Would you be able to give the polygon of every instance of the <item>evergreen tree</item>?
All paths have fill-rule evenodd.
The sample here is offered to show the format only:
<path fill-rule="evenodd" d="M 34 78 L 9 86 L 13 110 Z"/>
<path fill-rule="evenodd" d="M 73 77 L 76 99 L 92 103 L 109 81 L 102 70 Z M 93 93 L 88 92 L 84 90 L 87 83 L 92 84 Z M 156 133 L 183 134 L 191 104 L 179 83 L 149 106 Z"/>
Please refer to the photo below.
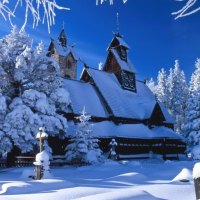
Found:
<path fill-rule="evenodd" d="M 195 66 L 196 68 L 194 72 L 191 77 L 190 85 L 189 90 L 189 97 L 187 103 L 187 108 L 185 124 L 184 129 L 184 136 L 187 138 L 190 149 L 191 148 L 196 145 L 199 145 L 200 143 L 200 59 L 197 59 Z M 199 154 L 198 159 L 200 159 L 200 155 Z"/>
<path fill-rule="evenodd" d="M 166 103 L 167 107 L 171 113 L 175 118 L 176 122 L 175 127 L 175 131 L 180 133 L 183 127 L 184 122 L 185 118 L 186 101 L 187 101 L 188 90 L 185 77 L 184 72 L 180 69 L 178 60 L 176 60 L 175 63 L 175 65 L 173 69 L 170 69 L 170 73 L 167 79 L 167 98 Z"/>
<path fill-rule="evenodd" d="M 157 80 L 157 86 L 156 95 L 159 101 L 163 103 L 166 107 L 167 103 L 167 77 L 166 72 L 163 67 L 158 73 Z"/>
<path fill-rule="evenodd" d="M 156 97 L 157 95 L 157 87 L 153 79 L 154 78 L 150 78 L 150 80 L 146 82 L 146 84 L 153 93 Z"/>
<path fill-rule="evenodd" d="M 7 107 L 6 114 L 2 123 L 2 131 L 6 137 L 10 139 L 14 145 L 18 147 L 23 152 L 27 152 L 32 151 L 36 141 L 35 136 L 39 127 L 43 126 L 49 135 L 54 135 L 65 134 L 67 127 L 67 120 L 59 113 L 66 110 L 67 107 L 70 102 L 68 92 L 62 88 L 62 80 L 59 75 L 60 73 L 58 64 L 53 59 L 46 56 L 47 52 L 45 51 L 42 42 L 34 50 L 31 46 L 31 38 L 23 31 L 19 31 L 15 26 L 11 33 L 0 40 L 0 88 L 3 96 L 6 100 L 6 105 Z M 0 153 L 4 149 L 0 147 Z"/>
<path fill-rule="evenodd" d="M 71 136 L 70 140 L 70 144 L 67 145 L 66 150 L 67 150 L 66 154 L 66 158 L 67 162 L 80 165 L 81 164 L 92 164 L 98 162 L 102 160 L 102 152 L 99 148 L 98 144 L 99 140 L 95 138 L 91 135 L 92 130 L 92 126 L 89 122 L 92 116 L 86 115 L 85 108 L 81 111 L 81 115 L 77 117 L 80 123 L 78 124 L 78 128 L 75 133 Z"/>

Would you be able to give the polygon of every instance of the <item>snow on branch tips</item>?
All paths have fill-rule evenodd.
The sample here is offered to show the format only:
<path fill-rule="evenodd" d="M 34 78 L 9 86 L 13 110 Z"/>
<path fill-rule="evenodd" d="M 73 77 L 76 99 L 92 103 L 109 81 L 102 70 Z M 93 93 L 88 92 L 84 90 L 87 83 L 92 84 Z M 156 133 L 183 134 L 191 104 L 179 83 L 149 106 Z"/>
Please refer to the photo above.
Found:
<path fill-rule="evenodd" d="M 187 0 L 187 1 L 183 7 L 179 10 L 175 12 L 174 12 L 171 14 L 176 16 L 175 19 L 181 18 L 184 17 L 191 15 L 200 11 L 200 6 L 197 6 L 197 5 L 199 1 L 200 0 Z M 181 2 L 185 0 L 179 0 Z"/>
<path fill-rule="evenodd" d="M 0 0 L 0 16 L 1 14 L 6 21 L 7 17 L 12 25 L 11 18 L 11 17 L 15 17 L 16 12 L 18 7 L 21 6 L 21 7 L 25 6 L 24 21 L 23 25 L 22 25 L 21 29 L 22 31 L 25 27 L 27 23 L 29 17 L 32 16 L 33 20 L 33 28 L 36 26 L 38 26 L 39 22 L 46 23 L 47 23 L 48 29 L 49 33 L 50 32 L 50 28 L 54 23 L 55 25 L 55 15 L 56 17 L 55 9 L 62 10 L 70 10 L 69 8 L 63 7 L 58 5 L 56 1 L 57 0 L 15 0 L 16 2 L 14 7 L 12 11 L 11 6 L 8 0 Z"/>
<path fill-rule="evenodd" d="M 8 0 L 2 0 L 4 1 L 0 1 L 0 14 L 6 21 L 8 17 L 9 21 L 10 19 L 11 18 L 9 17 L 14 16 L 14 14 L 10 9 L 8 5 L 9 4 Z"/>
<path fill-rule="evenodd" d="M 98 3 L 102 4 L 108 0 L 96 0 L 96 5 L 100 4 Z M 109 0 L 111 6 L 112 4 L 113 6 L 114 0 Z M 125 3 L 129 0 L 122 0 L 123 2 L 124 3 Z"/>

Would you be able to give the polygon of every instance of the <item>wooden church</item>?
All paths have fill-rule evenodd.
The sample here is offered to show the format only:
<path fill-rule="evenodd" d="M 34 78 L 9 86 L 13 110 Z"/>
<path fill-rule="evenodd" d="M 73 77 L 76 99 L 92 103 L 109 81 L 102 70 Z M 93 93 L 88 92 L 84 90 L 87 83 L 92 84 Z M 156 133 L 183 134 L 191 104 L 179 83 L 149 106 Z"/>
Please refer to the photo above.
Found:
<path fill-rule="evenodd" d="M 114 138 L 118 144 L 117 148 L 118 159 L 129 158 L 144 158 L 149 156 L 149 153 L 159 155 L 165 158 L 178 158 L 179 154 L 184 154 L 186 146 L 182 137 L 173 131 L 174 121 L 164 106 L 155 97 L 146 85 L 144 81 L 140 81 L 136 79 L 136 72 L 133 65 L 128 57 L 128 53 L 129 47 L 122 37 L 119 33 L 115 33 L 113 38 L 107 50 L 108 54 L 104 66 L 102 70 L 91 68 L 85 65 L 81 75 L 80 80 L 77 80 L 77 61 L 80 60 L 73 47 L 67 44 L 67 37 L 63 28 L 59 36 L 58 41 L 52 39 L 49 48 L 49 56 L 54 57 L 60 65 L 61 71 L 61 75 L 64 80 L 64 86 L 69 93 L 71 100 L 70 111 L 65 114 L 69 124 L 68 133 L 69 137 L 73 134 L 77 124 L 75 117 L 85 108 L 87 114 L 91 115 L 91 122 L 93 126 L 92 134 L 96 137 L 100 139 L 100 146 L 104 152 L 108 152 L 110 148 L 108 143 Z M 55 137 L 49 144 L 54 146 Z"/>

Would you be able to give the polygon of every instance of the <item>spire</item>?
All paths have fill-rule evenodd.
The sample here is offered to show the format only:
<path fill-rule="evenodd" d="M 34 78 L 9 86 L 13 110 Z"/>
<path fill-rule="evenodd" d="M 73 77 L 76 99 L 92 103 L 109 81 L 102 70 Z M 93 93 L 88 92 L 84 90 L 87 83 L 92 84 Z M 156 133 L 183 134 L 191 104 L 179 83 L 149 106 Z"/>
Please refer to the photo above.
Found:
<path fill-rule="evenodd" d="M 59 41 L 62 46 L 65 47 L 67 46 L 67 37 L 64 30 L 64 21 L 63 23 L 63 27 L 61 32 L 58 38 Z"/>
<path fill-rule="evenodd" d="M 116 33 L 114 34 L 118 37 L 122 37 L 121 36 L 119 32 L 120 28 L 119 19 L 119 14 L 117 11 L 116 16 Z"/>

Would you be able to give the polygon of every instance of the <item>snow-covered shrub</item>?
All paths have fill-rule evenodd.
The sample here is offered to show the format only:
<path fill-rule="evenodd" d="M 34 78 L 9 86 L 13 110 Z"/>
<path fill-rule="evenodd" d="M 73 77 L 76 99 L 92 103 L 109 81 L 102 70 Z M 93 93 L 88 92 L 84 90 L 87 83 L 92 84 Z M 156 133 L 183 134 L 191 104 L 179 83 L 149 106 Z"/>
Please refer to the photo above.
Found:
<path fill-rule="evenodd" d="M 70 140 L 70 144 L 67 145 L 66 150 L 67 150 L 66 155 L 66 161 L 72 164 L 79 164 L 77 165 L 84 164 L 91 164 L 95 163 L 100 162 L 103 160 L 102 152 L 100 149 L 98 144 L 99 140 L 91 136 L 91 127 L 92 125 L 88 121 L 92 118 L 88 115 L 86 115 L 85 108 L 84 108 L 80 115 L 76 118 L 81 122 L 78 124 L 78 128 L 75 133 L 71 136 Z"/>
<path fill-rule="evenodd" d="M 193 159 L 196 160 L 200 160 L 200 145 L 198 145 L 194 146 L 191 150 L 191 154 Z"/>

